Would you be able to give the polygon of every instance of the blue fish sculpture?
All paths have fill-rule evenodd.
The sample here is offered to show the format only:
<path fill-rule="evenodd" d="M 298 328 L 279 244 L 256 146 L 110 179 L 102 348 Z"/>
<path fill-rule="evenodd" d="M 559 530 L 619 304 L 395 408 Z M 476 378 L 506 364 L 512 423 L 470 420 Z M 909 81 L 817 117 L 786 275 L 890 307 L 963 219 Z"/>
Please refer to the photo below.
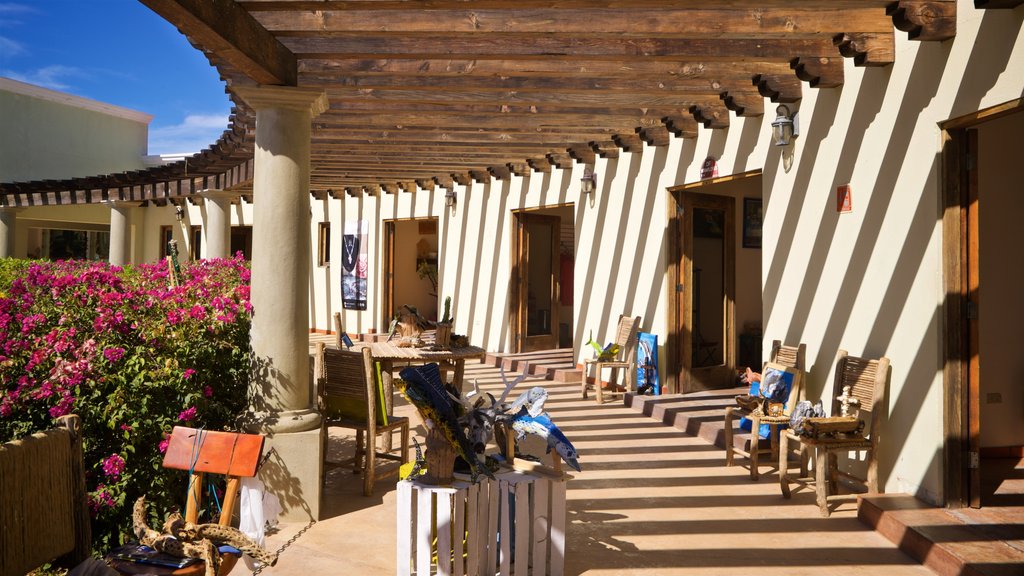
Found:
<path fill-rule="evenodd" d="M 429 419 L 442 433 L 455 449 L 456 454 L 464 459 L 469 464 L 472 480 L 476 481 L 478 474 L 483 474 L 493 479 L 493 475 L 480 461 L 459 423 L 453 403 L 442 383 L 439 369 L 437 363 L 404 368 L 400 373 L 402 383 L 398 385 L 400 390 L 418 410 L 424 419 Z"/>
<path fill-rule="evenodd" d="M 518 440 L 522 440 L 526 434 L 532 434 L 547 440 L 547 454 L 554 448 L 556 452 L 566 464 L 579 472 L 581 468 L 577 459 L 577 451 L 546 413 L 532 416 L 524 409 L 511 419 L 512 428 L 515 432 Z"/>

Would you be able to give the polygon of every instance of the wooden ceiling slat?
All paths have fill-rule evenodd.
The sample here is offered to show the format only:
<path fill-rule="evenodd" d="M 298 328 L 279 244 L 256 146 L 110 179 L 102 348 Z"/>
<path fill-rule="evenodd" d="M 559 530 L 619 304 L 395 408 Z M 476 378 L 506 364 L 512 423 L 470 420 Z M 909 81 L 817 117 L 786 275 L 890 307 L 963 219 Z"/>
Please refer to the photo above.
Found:
<path fill-rule="evenodd" d="M 688 38 L 741 38 L 756 35 L 763 38 L 811 36 L 825 32 L 830 35 L 851 29 L 880 33 L 891 28 L 892 22 L 881 8 L 869 7 L 844 10 L 842 20 L 837 20 L 833 12 L 815 7 L 804 7 L 795 3 L 787 9 L 770 11 L 756 8 L 695 8 L 683 10 L 649 9 L 621 6 L 613 8 L 590 8 L 582 19 L 578 10 L 562 8 L 532 9 L 519 6 L 501 9 L 409 9 L 390 11 L 384 19 L 378 9 L 295 11 L 262 11 L 253 13 L 253 17 L 268 30 L 279 37 L 310 36 L 323 37 L 338 33 L 390 34 L 436 34 L 439 29 L 451 34 L 483 34 L 494 36 L 533 34 L 598 35 L 684 36 Z"/>

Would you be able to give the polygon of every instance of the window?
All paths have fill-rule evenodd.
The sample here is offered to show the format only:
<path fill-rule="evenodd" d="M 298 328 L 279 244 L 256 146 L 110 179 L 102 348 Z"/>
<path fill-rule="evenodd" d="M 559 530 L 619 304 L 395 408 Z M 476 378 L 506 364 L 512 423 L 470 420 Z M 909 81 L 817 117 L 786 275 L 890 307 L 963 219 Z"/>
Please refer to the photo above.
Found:
<path fill-rule="evenodd" d="M 168 244 L 174 237 L 174 226 L 168 225 L 164 225 L 160 227 L 160 259 L 163 260 L 170 254 Z M 192 240 L 190 244 L 189 259 L 194 260 L 199 259 L 201 252 L 202 234 L 202 230 L 200 226 L 191 226 L 191 232 Z M 179 243 L 179 255 L 182 248 Z"/>
<path fill-rule="evenodd" d="M 320 222 L 318 228 L 318 265 L 322 267 L 330 265 L 330 222 Z"/>
<path fill-rule="evenodd" d="M 242 252 L 245 260 L 251 260 L 253 232 L 251 226 L 233 226 L 231 229 L 230 254 L 233 257 L 238 251 Z"/>

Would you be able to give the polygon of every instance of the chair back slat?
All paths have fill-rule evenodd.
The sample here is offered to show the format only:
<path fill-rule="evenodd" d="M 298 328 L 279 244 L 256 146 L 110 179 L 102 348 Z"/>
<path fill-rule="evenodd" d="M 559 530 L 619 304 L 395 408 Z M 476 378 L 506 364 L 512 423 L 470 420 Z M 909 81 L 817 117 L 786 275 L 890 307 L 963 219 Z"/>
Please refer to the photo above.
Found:
<path fill-rule="evenodd" d="M 635 357 L 635 349 L 640 321 L 640 317 L 632 317 L 620 315 L 617 326 L 615 339 L 614 342 L 619 345 L 620 349 L 616 359 L 620 360 L 627 359 Z"/>
<path fill-rule="evenodd" d="M 806 345 L 802 343 L 795 347 L 791 346 L 783 345 L 780 340 L 774 340 L 773 343 L 769 361 L 805 372 L 806 370 L 805 362 L 806 352 Z"/>
<path fill-rule="evenodd" d="M 867 435 L 876 437 L 883 415 L 886 383 L 889 366 L 889 358 L 870 359 L 851 356 L 844 350 L 839 350 L 837 357 L 835 378 L 833 390 L 832 416 L 839 415 L 841 403 L 838 399 L 846 386 L 851 386 L 851 395 L 859 401 L 859 417 L 868 423 Z"/>
<path fill-rule="evenodd" d="M 376 406 L 377 392 L 375 388 L 376 376 L 372 354 L 368 347 L 357 350 L 344 350 L 325 347 L 322 343 L 317 346 L 316 354 L 317 376 L 317 395 L 321 411 L 332 411 L 340 405 L 347 406 L 340 418 L 346 420 L 362 419 L 364 413 L 366 418 L 365 426 L 372 432 L 376 426 L 377 410 Z"/>

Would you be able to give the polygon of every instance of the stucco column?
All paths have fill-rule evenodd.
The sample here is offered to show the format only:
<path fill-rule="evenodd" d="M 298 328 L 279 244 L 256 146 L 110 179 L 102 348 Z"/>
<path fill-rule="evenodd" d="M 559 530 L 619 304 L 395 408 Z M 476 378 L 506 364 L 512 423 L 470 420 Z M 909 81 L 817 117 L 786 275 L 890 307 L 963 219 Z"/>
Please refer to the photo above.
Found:
<path fill-rule="evenodd" d="M 205 228 L 206 254 L 208 258 L 230 258 L 231 218 L 231 202 L 239 196 L 235 193 L 219 190 L 206 190 L 200 194 L 206 201 L 206 223 Z"/>
<path fill-rule="evenodd" d="M 4 207 L 0 207 L 0 258 L 6 258 L 13 257 L 14 253 L 16 219 L 16 214 L 22 210 L 22 208 Z"/>
<path fill-rule="evenodd" d="M 132 208 L 139 206 L 138 202 L 111 201 L 106 203 L 111 210 L 109 255 L 108 260 L 111 265 L 122 266 L 130 263 L 130 243 L 131 239 L 130 228 L 130 212 Z"/>
<path fill-rule="evenodd" d="M 248 428 L 268 435 L 275 454 L 261 469 L 260 477 L 271 491 L 280 497 L 286 520 L 319 518 L 323 459 L 320 416 L 312 402 L 311 367 L 309 348 L 309 326 L 310 220 L 309 179 L 311 119 L 327 109 L 327 94 L 320 90 L 263 86 L 234 88 L 235 92 L 256 111 L 256 143 L 253 186 L 253 237 L 250 296 L 253 309 L 250 337 L 252 353 L 249 392 L 250 409 Z"/>

